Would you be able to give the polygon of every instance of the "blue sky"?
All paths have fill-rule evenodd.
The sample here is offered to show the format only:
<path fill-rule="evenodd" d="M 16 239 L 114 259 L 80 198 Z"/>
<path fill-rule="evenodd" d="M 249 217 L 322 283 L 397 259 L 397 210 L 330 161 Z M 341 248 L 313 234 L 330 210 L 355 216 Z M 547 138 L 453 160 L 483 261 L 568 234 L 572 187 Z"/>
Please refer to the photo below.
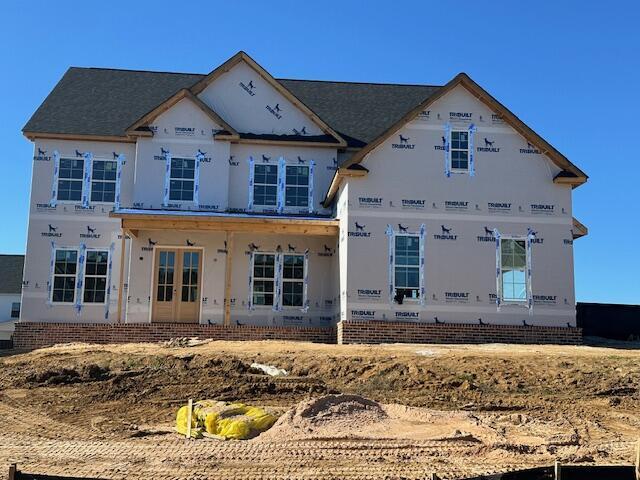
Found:
<path fill-rule="evenodd" d="M 21 134 L 21 128 L 70 65 L 206 73 L 239 50 L 245 50 L 276 77 L 355 81 L 442 84 L 463 70 L 591 176 L 589 182 L 574 192 L 574 215 L 590 228 L 590 235 L 575 242 L 576 288 L 577 300 L 619 303 L 640 303 L 640 213 L 640 188 L 637 181 L 640 99 L 640 1 L 591 2 L 568 0 L 458 2 L 430 1 L 399 2 L 355 1 L 184 2 L 156 0 L 152 2 L 78 2 L 62 1 L 3 2 L 0 8 L 0 139 L 4 174 L 0 176 L 0 206 L 3 222 L 1 253 L 23 253 L 25 248 L 31 168 L 32 146 Z"/>

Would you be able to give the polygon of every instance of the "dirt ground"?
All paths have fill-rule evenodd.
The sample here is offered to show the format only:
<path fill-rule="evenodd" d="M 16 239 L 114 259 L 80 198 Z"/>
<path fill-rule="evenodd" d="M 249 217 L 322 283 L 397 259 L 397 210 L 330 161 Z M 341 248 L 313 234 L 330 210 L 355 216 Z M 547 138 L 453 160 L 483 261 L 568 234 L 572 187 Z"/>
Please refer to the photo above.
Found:
<path fill-rule="evenodd" d="M 600 347 L 485 345 L 436 345 L 338 346 L 275 342 L 211 342 L 193 347 L 168 347 L 157 344 L 102 345 L 63 345 L 26 353 L 9 352 L 0 357 L 0 477 L 12 461 L 27 472 L 107 478 L 262 479 L 428 479 L 433 471 L 443 478 L 456 478 L 553 463 L 556 459 L 566 462 L 633 463 L 635 445 L 640 435 L 640 344 L 635 349 L 612 345 Z M 184 440 L 172 431 L 175 412 L 188 398 L 230 400 L 268 407 L 285 415 L 270 431 L 249 441 Z M 317 429 L 299 421 L 300 402 L 336 393 L 359 395 L 372 401 L 351 410 L 331 404 L 333 414 L 317 420 Z M 253 361 L 286 369 L 289 375 L 274 378 L 250 367 Z"/>

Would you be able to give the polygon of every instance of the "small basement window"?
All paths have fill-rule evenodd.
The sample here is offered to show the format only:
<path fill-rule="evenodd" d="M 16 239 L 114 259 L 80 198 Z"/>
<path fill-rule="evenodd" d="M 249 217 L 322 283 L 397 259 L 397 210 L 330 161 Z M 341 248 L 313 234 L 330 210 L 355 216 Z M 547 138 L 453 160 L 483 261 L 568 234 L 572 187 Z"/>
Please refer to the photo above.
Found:
<path fill-rule="evenodd" d="M 451 160 L 451 167 L 452 171 L 467 171 L 469 167 L 469 131 L 451 131 L 451 138 L 450 150 Z"/>

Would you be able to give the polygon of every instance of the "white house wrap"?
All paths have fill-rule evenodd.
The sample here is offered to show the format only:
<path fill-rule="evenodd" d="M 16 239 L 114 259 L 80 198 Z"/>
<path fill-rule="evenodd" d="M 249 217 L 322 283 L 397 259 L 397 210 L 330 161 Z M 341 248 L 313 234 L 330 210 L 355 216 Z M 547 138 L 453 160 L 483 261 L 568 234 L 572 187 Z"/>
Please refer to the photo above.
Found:
<path fill-rule="evenodd" d="M 51 197 L 49 204 L 51 207 L 55 207 L 57 203 L 58 189 L 59 174 L 60 166 L 60 154 L 56 149 L 53 153 L 54 166 L 52 182 Z"/>
<path fill-rule="evenodd" d="M 476 131 L 476 128 L 474 124 L 470 124 L 468 131 L 469 163 L 469 176 L 472 177 L 475 175 L 475 163 L 474 142 L 474 135 Z"/>
<path fill-rule="evenodd" d="M 308 210 L 310 214 L 314 212 L 314 191 L 313 187 L 314 183 L 314 177 L 315 161 L 310 159 L 309 166 L 309 175 L 308 198 Z"/>
<path fill-rule="evenodd" d="M 286 165 L 284 157 L 280 157 L 278 163 L 278 168 L 277 191 L 277 212 L 281 214 L 284 210 L 285 200 L 285 187 L 286 169 Z"/>
<path fill-rule="evenodd" d="M 254 189 L 255 167 L 255 163 L 253 157 L 249 157 L 248 162 L 249 167 L 248 172 L 248 196 L 247 211 L 253 211 L 254 203 Z"/>
<path fill-rule="evenodd" d="M 76 282 L 75 307 L 77 315 L 80 315 L 82 308 L 83 302 L 82 295 L 84 288 L 84 266 L 86 258 L 86 243 L 80 243 L 78 252 L 78 256 L 76 276 Z"/>
<path fill-rule="evenodd" d="M 122 171 L 123 165 L 125 161 L 125 155 L 121 154 L 118 154 L 116 159 L 117 163 L 116 168 L 116 173 L 115 196 L 115 210 L 119 210 L 121 203 L 121 199 L 122 177 Z"/>
<path fill-rule="evenodd" d="M 164 187 L 163 202 L 163 206 L 167 207 L 169 205 L 170 191 L 170 185 L 172 156 L 169 150 L 164 150 L 165 164 Z"/>
<path fill-rule="evenodd" d="M 93 156 L 92 152 L 86 152 L 82 154 L 84 161 L 84 172 L 83 176 L 82 197 L 82 208 L 88 208 L 90 203 L 91 179 Z"/>
<path fill-rule="evenodd" d="M 200 178 L 200 170 L 201 162 L 205 156 L 199 149 L 195 156 L 194 177 L 194 187 L 193 200 L 194 208 L 198 209 L 200 204 L 199 200 Z"/>

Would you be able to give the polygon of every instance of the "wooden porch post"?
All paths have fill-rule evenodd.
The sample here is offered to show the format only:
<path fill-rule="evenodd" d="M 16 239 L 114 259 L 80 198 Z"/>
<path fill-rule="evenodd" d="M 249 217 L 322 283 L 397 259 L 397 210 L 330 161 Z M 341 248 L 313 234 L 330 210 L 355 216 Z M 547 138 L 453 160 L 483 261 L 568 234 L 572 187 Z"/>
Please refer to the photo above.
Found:
<path fill-rule="evenodd" d="M 226 253 L 225 276 L 224 306 L 224 319 L 223 324 L 226 326 L 230 326 L 231 322 L 231 291 L 232 269 L 232 254 L 234 247 L 234 232 L 230 231 L 227 231 L 226 236 Z"/>
<path fill-rule="evenodd" d="M 126 242 L 125 241 L 125 229 L 121 227 L 121 245 L 120 268 L 118 296 L 118 303 L 117 316 L 116 323 L 122 323 L 122 305 L 123 297 L 124 277 L 125 255 Z"/>

